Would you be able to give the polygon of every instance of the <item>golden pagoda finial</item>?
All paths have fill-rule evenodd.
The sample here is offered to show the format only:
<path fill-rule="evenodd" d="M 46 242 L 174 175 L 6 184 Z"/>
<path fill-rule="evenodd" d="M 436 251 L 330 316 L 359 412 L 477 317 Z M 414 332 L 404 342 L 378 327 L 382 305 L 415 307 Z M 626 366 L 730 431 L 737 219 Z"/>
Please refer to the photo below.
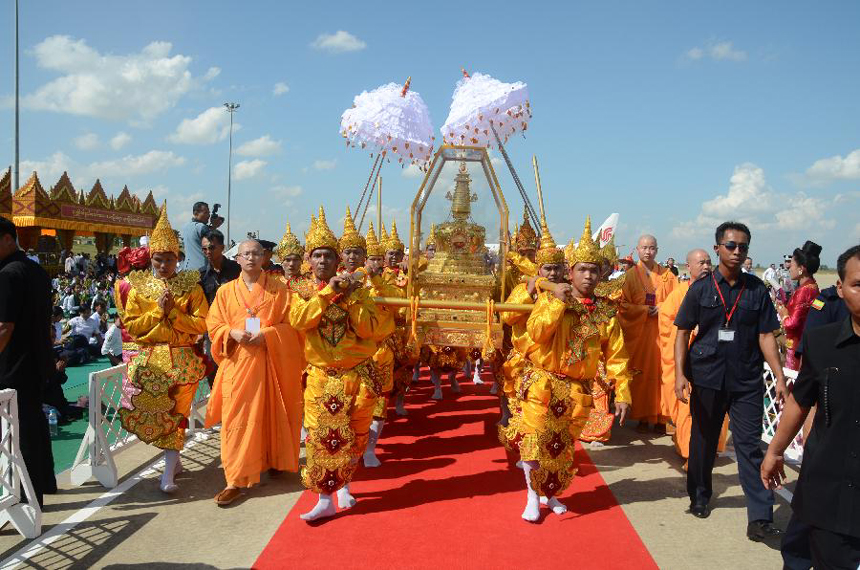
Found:
<path fill-rule="evenodd" d="M 617 263 L 618 259 L 617 249 L 615 243 L 615 236 L 613 232 L 609 240 L 600 250 L 601 255 L 604 261 L 610 265 L 614 266 Z"/>
<path fill-rule="evenodd" d="M 523 220 L 521 225 L 518 229 L 516 235 L 515 248 L 519 251 L 530 249 L 536 250 L 538 248 L 539 244 L 537 235 L 529 220 L 528 212 L 524 207 Z"/>
<path fill-rule="evenodd" d="M 344 251 L 348 248 L 360 248 L 366 252 L 367 250 L 367 245 L 364 237 L 359 234 L 354 223 L 349 206 L 346 207 L 346 215 L 344 221 L 344 230 L 342 236 L 339 241 L 340 250 Z"/>
<path fill-rule="evenodd" d="M 395 219 L 392 221 L 391 230 L 388 239 L 385 243 L 386 251 L 405 251 L 405 244 L 401 241 L 397 232 L 396 223 Z"/>
<path fill-rule="evenodd" d="M 149 248 L 150 254 L 162 252 L 169 252 L 178 256 L 180 249 L 178 239 L 168 220 L 166 201 L 163 204 L 156 224 L 149 239 Z"/>
<path fill-rule="evenodd" d="M 545 217 L 541 217 L 541 230 L 540 245 L 537 251 L 536 258 L 536 262 L 538 266 L 549 264 L 557 264 L 566 262 L 563 250 L 557 247 L 555 242 L 548 228 Z M 524 230 L 521 227 L 521 232 Z"/>
<path fill-rule="evenodd" d="M 306 241 L 306 251 L 310 253 L 317 249 L 327 248 L 339 253 L 339 248 L 337 239 L 329 227 L 326 220 L 324 209 L 320 205 L 318 217 L 314 223 L 312 218 L 312 226 L 308 233 Z"/>
<path fill-rule="evenodd" d="M 383 257 L 385 254 L 385 250 L 378 240 L 374 230 L 372 220 L 369 224 L 369 228 L 365 238 L 366 248 L 366 253 L 368 257 Z"/>
<path fill-rule="evenodd" d="M 600 264 L 603 260 L 600 249 L 592 238 L 591 221 L 589 216 L 587 216 L 584 229 L 581 237 L 576 247 L 567 257 L 568 263 L 572 266 L 578 263 L 589 263 Z"/>
<path fill-rule="evenodd" d="M 277 248 L 277 253 L 282 260 L 291 255 L 297 255 L 301 257 L 304 255 L 304 249 L 297 237 L 292 233 L 290 224 L 288 221 L 286 225 L 286 230 Z"/>
<path fill-rule="evenodd" d="M 436 235 L 435 233 L 436 229 L 436 225 L 432 223 L 430 233 L 427 238 L 425 242 L 425 248 L 431 245 L 436 246 Z"/>

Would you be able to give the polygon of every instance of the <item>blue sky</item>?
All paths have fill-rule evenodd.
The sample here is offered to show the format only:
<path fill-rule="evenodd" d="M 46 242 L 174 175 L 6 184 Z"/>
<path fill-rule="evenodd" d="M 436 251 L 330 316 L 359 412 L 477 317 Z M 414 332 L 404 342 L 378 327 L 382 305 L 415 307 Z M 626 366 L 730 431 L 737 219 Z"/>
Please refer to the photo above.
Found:
<path fill-rule="evenodd" d="M 531 155 L 538 155 L 551 230 L 559 243 L 580 234 L 586 213 L 600 221 L 615 210 L 621 214 L 617 243 L 630 248 L 640 232 L 654 233 L 661 243 L 660 259 L 711 243 L 714 225 L 726 218 L 739 218 L 752 224 L 754 259 L 769 262 L 811 238 L 824 246 L 823 261 L 832 265 L 838 252 L 860 241 L 860 35 L 858 2 L 471 2 L 444 11 L 437 5 L 337 2 L 316 3 L 187 1 L 108 4 L 56 2 L 21 2 L 22 181 L 34 168 L 48 187 L 67 169 L 76 187 L 88 190 L 98 176 L 109 193 L 117 194 L 124 184 L 141 195 L 150 189 L 167 201 L 174 224 L 185 222 L 195 199 L 226 203 L 227 147 L 225 101 L 239 101 L 234 149 L 233 237 L 255 229 L 269 239 L 279 239 L 287 219 L 301 232 L 321 202 L 336 227 L 346 204 L 356 204 L 373 162 L 366 152 L 346 148 L 338 131 L 340 116 L 356 94 L 411 75 L 438 129 L 445 120 L 460 67 L 529 85 L 533 115 L 526 138 L 513 138 L 506 147 L 534 199 Z M 0 26 L 0 77 L 0 165 L 12 162 L 11 61 L 12 29 L 7 17 Z M 408 209 L 422 178 L 390 163 L 383 168 L 386 219 L 396 217 L 403 236 L 408 225 Z M 496 161 L 496 170 L 515 219 L 523 207 L 506 167 Z M 475 217 L 480 223 L 493 224 L 489 208 L 479 208 Z M 430 212 L 444 215 L 441 200 Z"/>

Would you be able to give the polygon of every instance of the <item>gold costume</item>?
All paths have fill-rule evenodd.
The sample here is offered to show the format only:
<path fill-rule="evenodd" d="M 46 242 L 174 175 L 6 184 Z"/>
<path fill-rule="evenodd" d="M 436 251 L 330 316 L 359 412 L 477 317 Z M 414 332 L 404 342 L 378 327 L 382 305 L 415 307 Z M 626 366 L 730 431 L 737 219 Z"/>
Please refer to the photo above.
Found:
<path fill-rule="evenodd" d="M 206 332 L 207 301 L 199 283 L 199 271 L 182 271 L 169 280 L 158 279 L 151 271 L 138 271 L 130 273 L 127 278 L 131 285 L 124 309 L 123 324 L 140 349 L 129 364 L 128 378 L 138 392 L 130 398 L 134 409 L 120 408 L 122 427 L 145 442 L 166 450 L 181 450 L 184 444 L 184 430 L 198 383 L 205 373 L 205 365 L 194 349 L 198 337 Z M 178 243 L 167 221 L 164 207 L 150 241 L 151 252 L 178 252 Z M 175 303 L 168 315 L 159 307 L 158 301 L 166 288 L 170 291 Z"/>
<path fill-rule="evenodd" d="M 307 365 L 307 383 L 304 393 L 304 420 L 308 435 L 306 442 L 307 462 L 302 471 L 302 483 L 313 492 L 330 495 L 350 482 L 358 461 L 365 449 L 374 408 L 383 387 L 372 360 L 377 348 L 375 339 L 379 329 L 379 313 L 366 288 L 359 288 L 345 298 L 328 284 L 322 284 L 308 299 L 295 299 L 290 311 L 290 324 L 305 336 L 304 348 Z M 327 226 L 322 208 L 320 215 L 307 237 L 306 248 L 311 252 L 322 247 L 338 252 L 338 243 Z"/>

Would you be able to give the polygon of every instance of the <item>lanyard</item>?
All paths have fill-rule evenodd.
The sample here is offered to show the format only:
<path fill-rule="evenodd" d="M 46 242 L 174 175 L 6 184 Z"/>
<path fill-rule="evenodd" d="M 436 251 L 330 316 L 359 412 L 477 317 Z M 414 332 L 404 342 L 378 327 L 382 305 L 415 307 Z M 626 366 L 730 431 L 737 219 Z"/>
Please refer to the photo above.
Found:
<path fill-rule="evenodd" d="M 714 275 L 712 272 L 712 278 L 713 280 L 720 299 L 724 307 L 725 312 L 726 316 L 726 321 L 725 326 L 728 327 L 734 313 L 738 306 L 739 301 L 745 289 L 745 280 L 731 310 L 728 309 L 726 302 Z"/>
<path fill-rule="evenodd" d="M 263 281 L 263 283 L 257 282 L 260 286 L 260 294 L 261 300 L 253 309 L 245 300 L 245 296 L 234 289 L 238 300 L 243 304 L 248 315 L 252 317 L 256 317 L 258 311 L 265 302 L 265 287 L 267 279 L 267 275 L 264 270 L 261 274 Z M 243 281 L 240 285 L 237 282 L 237 287 L 243 287 L 247 288 Z M 249 298 L 251 293 L 249 290 L 248 294 Z M 241 279 L 240 275 L 239 279 Z"/>

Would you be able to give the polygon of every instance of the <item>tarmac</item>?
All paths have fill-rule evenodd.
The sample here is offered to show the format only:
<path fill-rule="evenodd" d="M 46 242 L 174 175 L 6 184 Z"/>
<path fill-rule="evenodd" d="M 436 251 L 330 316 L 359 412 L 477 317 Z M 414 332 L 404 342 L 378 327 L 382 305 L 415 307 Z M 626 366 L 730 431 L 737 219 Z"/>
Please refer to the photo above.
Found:
<path fill-rule="evenodd" d="M 227 508 L 218 508 L 212 498 L 225 484 L 220 466 L 219 433 L 208 429 L 191 438 L 181 458 L 185 471 L 177 477 L 179 492 L 166 496 L 158 487 L 160 472 L 158 449 L 137 443 L 116 456 L 120 485 L 109 491 L 93 480 L 77 488 L 64 483 L 59 494 L 46 497 L 42 537 L 34 541 L 23 540 L 9 524 L 0 531 L 0 568 L 135 568 L 160 569 L 249 568 L 304 490 L 294 473 L 272 479 L 265 475 L 260 485 L 248 491 L 242 500 Z M 781 568 L 779 544 L 753 543 L 746 538 L 746 510 L 731 446 L 718 458 L 714 473 L 713 514 L 706 520 L 697 519 L 688 514 L 683 461 L 675 452 L 670 436 L 637 433 L 632 424 L 614 430 L 611 444 L 597 448 L 586 446 L 591 458 L 660 568 Z M 778 494 L 774 522 L 784 529 L 790 515 L 789 493 Z M 605 541 L 607 558 L 613 557 L 611 528 L 603 530 L 606 534 L 572 539 Z M 600 567 L 601 560 L 579 561 L 577 565 Z M 797 470 L 790 468 L 788 493 L 797 477 Z"/>

